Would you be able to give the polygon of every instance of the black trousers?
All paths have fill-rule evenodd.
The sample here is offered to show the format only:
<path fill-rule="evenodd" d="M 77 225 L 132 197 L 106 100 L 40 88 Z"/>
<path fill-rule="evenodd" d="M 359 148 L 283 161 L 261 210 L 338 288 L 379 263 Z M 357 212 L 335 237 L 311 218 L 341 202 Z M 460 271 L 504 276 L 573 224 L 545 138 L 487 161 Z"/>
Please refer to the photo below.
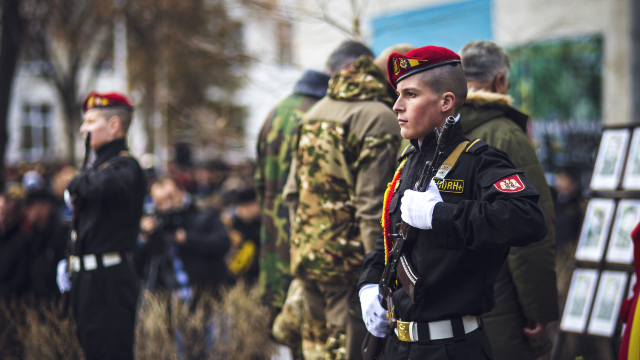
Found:
<path fill-rule="evenodd" d="M 76 322 L 79 342 L 83 349 L 87 360 L 134 360 L 134 332 L 137 300 L 140 288 L 137 276 L 131 264 L 126 261 L 121 264 L 106 268 L 100 268 L 90 271 L 82 271 L 74 274 L 72 278 L 71 304 Z"/>
<path fill-rule="evenodd" d="M 493 359 L 492 350 L 489 340 L 483 327 L 466 334 L 464 338 L 456 340 L 452 339 L 436 340 L 428 342 L 419 342 L 413 343 L 400 341 L 395 334 L 388 336 L 385 351 L 385 360 L 474 360 Z"/>

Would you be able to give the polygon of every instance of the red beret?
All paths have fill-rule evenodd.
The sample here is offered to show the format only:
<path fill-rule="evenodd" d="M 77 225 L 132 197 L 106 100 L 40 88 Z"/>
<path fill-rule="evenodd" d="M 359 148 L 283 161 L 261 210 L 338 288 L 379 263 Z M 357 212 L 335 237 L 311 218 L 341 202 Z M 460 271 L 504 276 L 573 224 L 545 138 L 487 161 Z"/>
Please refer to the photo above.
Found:
<path fill-rule="evenodd" d="M 426 46 L 409 51 L 405 55 L 395 52 L 390 55 L 387 64 L 387 68 L 389 76 L 389 81 L 395 90 L 397 83 L 406 78 L 414 74 L 434 68 L 443 65 L 461 63 L 460 56 L 447 48 L 435 46 Z"/>
<path fill-rule="evenodd" d="M 91 91 L 85 98 L 82 103 L 82 110 L 84 114 L 89 110 L 93 108 L 101 108 L 122 107 L 130 109 L 128 110 L 133 110 L 133 106 L 131 102 L 126 95 L 114 92 L 110 93 L 101 94 L 95 91 Z"/>

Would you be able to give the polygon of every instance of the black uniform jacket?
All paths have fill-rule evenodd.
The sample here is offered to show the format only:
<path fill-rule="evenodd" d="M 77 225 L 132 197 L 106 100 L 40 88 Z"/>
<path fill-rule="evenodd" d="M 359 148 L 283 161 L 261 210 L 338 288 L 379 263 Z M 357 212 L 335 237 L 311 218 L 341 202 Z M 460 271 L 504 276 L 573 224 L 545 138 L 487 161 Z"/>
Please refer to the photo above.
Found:
<path fill-rule="evenodd" d="M 56 208 L 54 206 L 43 230 L 35 230 L 32 235 L 33 241 L 30 248 L 29 263 L 30 293 L 37 299 L 47 301 L 55 296 L 57 297 L 60 293 L 56 283 L 56 274 L 58 262 L 65 258 L 65 252 L 69 235 L 69 225 L 61 220 Z"/>
<path fill-rule="evenodd" d="M 143 172 L 135 158 L 125 155 L 127 150 L 125 139 L 117 139 L 101 147 L 96 153 L 97 157 L 92 166 L 70 181 L 68 188 L 70 195 L 75 197 L 74 206 L 75 206 L 77 239 L 75 251 L 76 255 L 95 254 L 118 251 L 122 252 L 135 250 L 139 228 L 139 224 L 143 209 L 143 201 L 146 191 L 146 181 Z"/>
<path fill-rule="evenodd" d="M 31 238 L 29 234 L 25 232 L 19 224 L 15 224 L 4 233 L 0 235 L 0 301 L 8 300 L 13 296 L 21 296 L 27 289 L 29 279 L 28 278 L 29 247 L 31 242 Z"/>
<path fill-rule="evenodd" d="M 400 319 L 404 321 L 435 321 L 459 316 L 480 315 L 489 311 L 494 306 L 493 285 L 510 246 L 524 246 L 542 239 L 547 233 L 544 216 L 537 202 L 539 194 L 527 180 L 514 166 L 505 153 L 479 140 L 469 144 L 446 177 L 444 184 L 439 187 L 444 202 L 435 205 L 431 230 L 420 230 L 417 241 L 405 249 L 417 271 L 424 280 L 426 288 L 425 302 L 415 306 L 400 285 L 393 295 L 393 302 Z M 421 151 L 415 139 L 401 158 L 407 157 L 398 188 L 392 201 L 389 210 L 393 234 L 399 233 L 400 213 L 400 200 L 405 190 L 413 188 L 426 162 L 431 160 L 435 151 L 436 141 L 435 134 L 431 133 L 425 137 Z M 384 240 L 381 236 L 377 241 L 374 251 L 366 255 L 358 286 L 379 282 L 384 268 Z M 460 124 L 456 124 L 451 137 L 440 159 L 442 163 L 460 142 L 465 140 Z M 517 187 L 511 182 L 501 185 L 502 180 L 516 174 L 520 180 Z"/>

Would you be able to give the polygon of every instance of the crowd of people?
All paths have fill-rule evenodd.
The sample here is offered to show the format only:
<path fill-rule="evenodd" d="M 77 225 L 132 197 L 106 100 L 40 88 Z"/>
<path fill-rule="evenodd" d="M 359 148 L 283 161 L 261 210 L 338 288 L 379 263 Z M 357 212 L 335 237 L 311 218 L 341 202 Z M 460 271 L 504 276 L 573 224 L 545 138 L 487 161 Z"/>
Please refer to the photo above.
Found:
<path fill-rule="evenodd" d="M 246 173 L 253 172 L 255 165 L 250 162 L 230 166 L 221 161 L 214 161 L 205 166 L 187 167 L 171 164 L 168 173 L 159 177 L 153 168 L 146 169 L 149 191 L 145 200 L 144 215 L 141 221 L 139 242 L 135 257 L 138 274 L 146 286 L 173 289 L 172 285 L 164 282 L 173 277 L 161 268 L 159 278 L 149 282 L 148 272 L 151 258 L 159 252 L 161 256 L 170 255 L 170 248 L 162 245 L 171 244 L 164 239 L 156 239 L 179 227 L 198 229 L 207 225 L 206 243 L 213 246 L 210 250 L 181 253 L 194 283 L 214 285 L 218 282 L 232 283 L 238 278 L 254 284 L 257 280 L 260 216 L 252 178 L 247 181 Z M 28 298 L 29 303 L 50 302 L 59 298 L 60 292 L 56 284 L 56 265 L 68 255 L 69 224 L 72 219 L 72 209 L 64 202 L 64 192 L 70 180 L 78 174 L 78 169 L 70 165 L 54 165 L 37 162 L 19 164 L 9 169 L 6 189 L 0 196 L 2 238 L 0 242 L 3 267 L 0 276 L 0 296 L 4 302 L 15 298 Z M 243 248 L 253 248 L 252 255 L 241 259 L 237 254 Z M 178 227 L 183 220 L 190 223 Z M 228 274 L 227 279 L 219 274 Z M 222 236 L 216 235 L 217 230 Z"/>
<path fill-rule="evenodd" d="M 239 280 L 260 286 L 263 302 L 270 310 L 273 340 L 291 348 L 296 359 L 372 359 L 383 350 L 389 359 L 422 356 L 429 359 L 449 358 L 538 359 L 551 351 L 552 343 L 546 327 L 559 318 L 554 252 L 576 243 L 585 206 L 576 169 L 563 168 L 550 188 L 526 130 L 528 116 L 513 108 L 508 93 L 509 58 L 499 45 L 484 41 L 469 43 L 457 54 L 445 48 L 398 45 L 385 50 L 377 59 L 366 45 L 348 40 L 329 55 L 324 73 L 307 69 L 286 98 L 274 106 L 259 134 L 256 163 L 227 164 L 219 159 L 196 167 L 170 163 L 165 174 L 143 160 L 143 167 L 129 154 L 125 141 L 133 107 L 124 95 L 91 93 L 83 102 L 83 134 L 89 134 L 95 157 L 85 169 L 36 163 L 9 168 L 6 189 L 0 196 L 0 300 L 19 299 L 29 304 L 57 301 L 69 290 L 78 328 L 78 337 L 88 359 L 131 359 L 136 305 L 140 289 L 173 294 L 185 301 L 197 301 L 200 291 L 217 292 Z M 377 290 L 388 260 L 396 256 L 413 266 L 428 294 L 420 301 L 400 276 L 384 300 Z M 442 127 L 446 118 L 451 123 L 451 144 L 443 148 L 436 180 L 418 192 L 412 191 L 425 162 L 434 156 L 437 140 L 432 129 Z M 402 221 L 417 229 L 417 243 L 395 255 L 391 249 L 400 237 Z M 385 350 L 375 338 L 387 338 Z"/>

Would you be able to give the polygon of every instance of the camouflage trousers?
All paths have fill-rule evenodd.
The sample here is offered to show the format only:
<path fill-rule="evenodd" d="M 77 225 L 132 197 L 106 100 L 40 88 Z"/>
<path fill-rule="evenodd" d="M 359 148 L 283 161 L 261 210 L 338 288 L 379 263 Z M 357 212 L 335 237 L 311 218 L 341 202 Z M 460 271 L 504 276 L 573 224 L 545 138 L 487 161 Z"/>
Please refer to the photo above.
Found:
<path fill-rule="evenodd" d="M 362 359 L 361 348 L 367 330 L 362 319 L 360 303 L 356 286 L 347 284 L 326 283 L 304 280 L 303 285 L 304 289 L 303 294 L 304 309 L 303 318 L 303 352 L 305 360 L 353 360 Z"/>
<path fill-rule="evenodd" d="M 293 279 L 290 284 L 283 307 L 279 313 L 275 317 L 272 328 L 272 335 L 276 341 L 291 348 L 295 360 L 303 359 L 303 314 L 304 310 L 303 301 L 303 284 L 301 280 L 297 279 Z"/>
<path fill-rule="evenodd" d="M 323 359 L 326 352 L 325 347 L 328 338 L 327 325 L 325 321 L 313 320 L 304 310 L 304 302 L 303 298 L 304 288 L 304 282 L 296 278 L 291 283 L 289 287 L 284 305 L 280 312 L 275 317 L 272 328 L 272 335 L 276 341 L 291 348 L 294 359 L 298 360 L 305 359 Z"/>

